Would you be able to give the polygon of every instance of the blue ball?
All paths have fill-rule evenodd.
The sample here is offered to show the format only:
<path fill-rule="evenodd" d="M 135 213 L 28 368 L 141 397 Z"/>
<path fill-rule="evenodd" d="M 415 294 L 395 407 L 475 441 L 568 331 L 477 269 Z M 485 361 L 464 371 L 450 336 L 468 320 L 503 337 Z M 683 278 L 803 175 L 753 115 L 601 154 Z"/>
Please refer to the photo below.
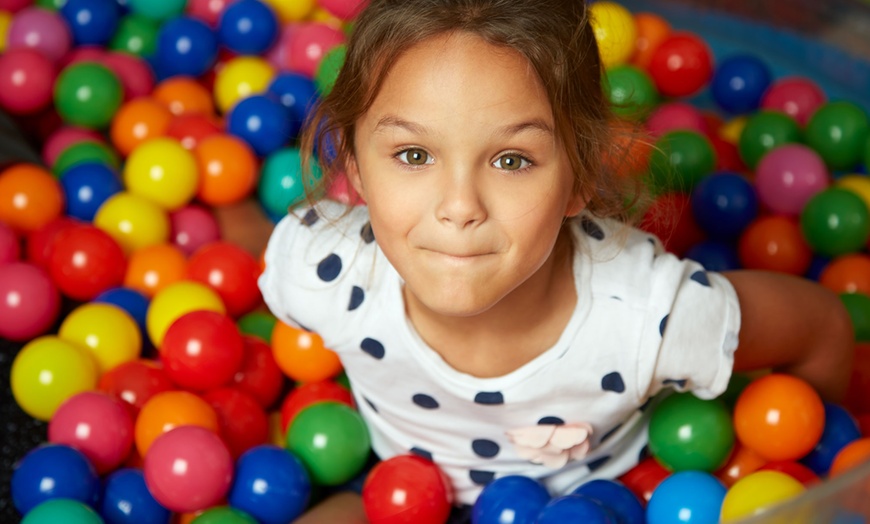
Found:
<path fill-rule="evenodd" d="M 570 522 L 575 522 L 587 524 L 619 524 L 617 517 L 600 503 L 592 498 L 583 495 L 571 494 L 554 499 L 542 509 L 535 524 L 562 524 Z"/>
<path fill-rule="evenodd" d="M 156 501 L 146 486 L 144 475 L 140 469 L 125 468 L 116 471 L 106 478 L 99 512 L 107 524 L 168 524 L 172 516 L 171 512 Z"/>
<path fill-rule="evenodd" d="M 291 127 L 291 140 L 296 138 L 309 113 L 318 99 L 315 85 L 313 81 L 307 77 L 298 73 L 286 72 L 277 75 L 272 81 L 268 88 L 268 94 L 277 100 L 288 110 Z"/>
<path fill-rule="evenodd" d="M 818 254 L 814 254 L 809 267 L 803 276 L 806 278 L 818 282 L 820 279 L 822 273 L 831 261 L 831 258 Z"/>
<path fill-rule="evenodd" d="M 66 209 L 67 215 L 85 221 L 91 222 L 100 206 L 111 196 L 123 190 L 123 184 L 115 172 L 105 164 L 96 162 L 89 162 L 75 165 L 61 173 L 60 182 L 65 194 Z"/>
<path fill-rule="evenodd" d="M 821 477 L 827 475 L 835 457 L 840 450 L 848 444 L 862 437 L 859 427 L 856 421 L 848 411 L 842 407 L 825 401 L 824 405 L 825 413 L 825 424 L 821 438 L 813 450 L 800 461 Z"/>
<path fill-rule="evenodd" d="M 59 9 L 60 13 L 67 23 L 76 46 L 87 45 L 106 45 L 115 34 L 119 24 L 120 16 L 120 9 L 115 0 L 69 0 Z"/>
<path fill-rule="evenodd" d="M 239 0 L 227 7 L 220 18 L 217 31 L 219 42 L 237 54 L 261 54 L 269 49 L 275 41 L 279 32 L 279 22 L 271 8 L 258 0 Z"/>
<path fill-rule="evenodd" d="M 714 522 L 718 522 L 723 501 L 727 490 L 720 481 L 709 473 L 697 471 L 682 471 L 674 473 L 659 484 L 653 492 L 648 504 L 646 513 L 648 524 L 684 524 Z M 686 514 L 691 516 L 690 520 L 685 519 Z"/>
<path fill-rule="evenodd" d="M 160 28 L 157 39 L 157 47 L 155 55 L 155 71 L 161 78 L 176 75 L 184 75 L 197 77 L 208 71 L 216 61 L 218 48 L 218 40 L 213 30 L 200 20 L 187 16 L 181 16 L 166 21 Z"/>
<path fill-rule="evenodd" d="M 231 109 L 227 118 L 227 129 L 229 133 L 237 136 L 249 144 L 258 155 L 265 156 L 277 151 L 289 143 L 292 138 L 290 120 L 287 109 L 278 102 L 265 95 L 254 95 L 241 100 Z"/>
<path fill-rule="evenodd" d="M 691 201 L 692 212 L 697 223 L 712 239 L 736 239 L 756 217 L 758 212 L 758 199 L 752 184 L 741 175 L 729 172 L 719 172 L 706 177 L 697 184 L 692 192 Z"/>
<path fill-rule="evenodd" d="M 92 506 L 96 503 L 100 488 L 99 479 L 94 468 L 83 454 L 70 446 L 54 444 L 48 444 L 33 449 L 23 457 L 13 472 L 11 482 L 11 493 L 14 506 L 20 513 L 25 514 L 41 503 L 48 500 L 62 498 L 75 500 Z"/>
<path fill-rule="evenodd" d="M 282 524 L 292 521 L 304 512 L 308 504 L 311 491 L 311 483 L 304 466 L 298 458 L 288 450 L 271 445 L 262 445 L 250 449 L 241 455 L 237 461 L 234 480 L 227 498 L 230 506 L 245 512 L 263 524 Z"/>
<path fill-rule="evenodd" d="M 98 295 L 94 300 L 96 302 L 106 303 L 115 305 L 123 309 L 133 317 L 142 332 L 146 334 L 146 319 L 148 307 L 150 302 L 148 298 L 140 292 L 130 288 L 120 287 L 116 287 L 105 291 Z"/>
<path fill-rule="evenodd" d="M 472 511 L 472 521 L 476 524 L 517 524 L 534 523 L 541 511 L 550 500 L 550 496 L 545 487 L 538 481 L 528 477 L 515 475 L 496 478 L 484 488 L 474 504 Z"/>
<path fill-rule="evenodd" d="M 715 101 L 723 110 L 735 114 L 749 113 L 759 108 L 762 97 L 770 85 L 772 77 L 769 69 L 765 63 L 754 55 L 740 54 L 723 59 L 715 71 L 710 85 L 710 89 Z"/>
<path fill-rule="evenodd" d="M 685 252 L 685 258 L 693 260 L 701 264 L 705 270 L 717 272 L 740 269 L 741 266 L 738 253 L 736 249 L 731 243 L 714 240 L 704 240 L 693 246 Z"/>
<path fill-rule="evenodd" d="M 644 507 L 636 495 L 618 481 L 603 479 L 597 479 L 583 484 L 574 490 L 571 494 L 583 495 L 596 501 L 616 515 L 619 524 L 644 524 L 646 519 Z"/>

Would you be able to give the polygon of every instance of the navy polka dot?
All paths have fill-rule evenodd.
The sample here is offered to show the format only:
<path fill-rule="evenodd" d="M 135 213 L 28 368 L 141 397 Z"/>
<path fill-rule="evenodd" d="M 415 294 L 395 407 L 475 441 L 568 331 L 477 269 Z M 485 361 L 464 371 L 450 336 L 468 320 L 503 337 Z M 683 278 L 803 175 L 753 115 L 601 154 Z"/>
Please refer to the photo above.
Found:
<path fill-rule="evenodd" d="M 652 237 L 647 237 L 647 241 L 653 245 L 653 246 L 657 246 L 656 240 Z"/>
<path fill-rule="evenodd" d="M 659 326 L 660 335 L 663 336 L 666 328 L 669 315 L 665 315 L 662 319 Z"/>
<path fill-rule="evenodd" d="M 414 447 L 410 449 L 410 453 L 414 454 L 418 456 L 427 460 L 432 461 L 433 457 L 432 453 L 424 449 L 418 447 Z"/>
<path fill-rule="evenodd" d="M 600 441 L 604 442 L 605 441 L 615 434 L 622 426 L 622 424 L 617 424 L 617 425 L 604 434 Z"/>
<path fill-rule="evenodd" d="M 651 453 L 648 445 L 645 445 L 641 450 L 639 453 L 638 457 L 638 461 L 641 462 L 645 460 L 651 456 Z"/>
<path fill-rule="evenodd" d="M 610 298 L 618 301 L 622 301 L 624 300 L 620 297 L 616 296 L 611 296 Z"/>
<path fill-rule="evenodd" d="M 370 222 L 367 222 L 361 229 L 360 233 L 361 239 L 367 244 L 371 244 L 375 239 L 373 231 Z"/>
<path fill-rule="evenodd" d="M 439 407 L 439 403 L 432 397 L 428 395 L 424 394 L 416 394 L 412 397 L 412 401 L 417 405 L 425 409 L 435 409 Z"/>
<path fill-rule="evenodd" d="M 588 469 L 589 467 L 590 472 L 594 472 L 601 467 L 612 458 L 608 454 L 608 456 L 604 456 L 597 459 L 591 461 L 587 464 Z"/>
<path fill-rule="evenodd" d="M 687 379 L 665 379 L 663 382 L 664 385 L 673 385 L 678 388 L 685 388 L 687 383 Z"/>
<path fill-rule="evenodd" d="M 489 405 L 499 405 L 504 403 L 504 399 L 501 392 L 480 392 L 475 395 L 474 402 L 478 404 Z"/>
<path fill-rule="evenodd" d="M 340 273 L 342 268 L 342 262 L 339 256 L 335 254 L 330 254 L 319 263 L 317 269 L 317 274 L 320 279 L 326 282 L 330 282 L 336 279 Z"/>
<path fill-rule="evenodd" d="M 491 482 L 495 478 L 495 473 L 490 471 L 474 470 L 470 470 L 469 473 L 470 478 L 475 484 L 480 485 L 485 485 Z"/>
<path fill-rule="evenodd" d="M 652 400 L 652 398 L 650 398 L 646 400 L 643 405 L 640 406 L 639 409 L 641 412 L 645 412 L 651 404 Z"/>
<path fill-rule="evenodd" d="M 699 270 L 691 275 L 690 279 L 706 287 L 710 287 L 710 283 L 707 275 L 705 271 Z"/>
<path fill-rule="evenodd" d="M 366 403 L 373 411 L 377 413 L 379 411 L 378 410 L 374 403 L 369 399 L 365 397 L 363 397 L 363 398 Z"/>
<path fill-rule="evenodd" d="M 472 449 L 475 454 L 483 458 L 490 458 L 494 457 L 499 453 L 500 449 L 499 445 L 493 441 L 485 439 L 477 439 L 472 442 Z"/>
<path fill-rule="evenodd" d="M 370 338 L 364 338 L 360 345 L 361 349 L 373 357 L 380 360 L 385 357 L 385 349 L 382 343 L 374 339 Z"/>
<path fill-rule="evenodd" d="M 604 391 L 609 391 L 619 393 L 623 393 L 625 390 L 625 384 L 619 372 L 611 372 L 603 377 L 601 381 L 601 386 Z"/>
<path fill-rule="evenodd" d="M 537 425 L 563 425 L 565 424 L 564 420 L 558 417 L 554 416 L 546 416 L 537 421 Z"/>
<path fill-rule="evenodd" d="M 599 241 L 604 239 L 605 235 L 603 231 L 598 224 L 585 217 L 581 219 L 581 226 L 585 233 L 591 237 Z"/>
<path fill-rule="evenodd" d="M 301 220 L 302 224 L 309 227 L 315 224 L 320 218 L 318 214 L 315 209 L 309 209 L 306 213 Z"/>
<path fill-rule="evenodd" d="M 351 293 L 350 301 L 348 306 L 348 310 L 352 311 L 358 308 L 363 302 L 365 297 L 365 293 L 363 289 L 357 286 L 353 286 Z"/>

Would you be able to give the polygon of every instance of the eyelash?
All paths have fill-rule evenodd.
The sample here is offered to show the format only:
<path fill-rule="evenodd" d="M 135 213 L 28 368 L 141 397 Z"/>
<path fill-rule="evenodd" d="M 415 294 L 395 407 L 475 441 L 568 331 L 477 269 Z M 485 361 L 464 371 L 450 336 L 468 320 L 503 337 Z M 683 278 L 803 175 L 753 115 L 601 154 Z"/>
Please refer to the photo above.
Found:
<path fill-rule="evenodd" d="M 511 173 L 522 173 L 534 166 L 535 166 L 534 162 L 526 156 L 517 151 L 507 151 L 497 157 L 496 162 L 500 159 L 507 156 L 516 156 L 520 158 L 521 162 L 528 164 L 515 170 L 501 169 Z M 396 151 L 392 157 L 401 167 L 410 170 L 416 170 L 428 164 L 420 165 L 414 165 L 400 160 L 399 157 L 413 150 L 420 150 L 425 152 L 425 149 L 418 147 L 405 147 Z M 427 151 L 427 155 L 431 156 Z"/>

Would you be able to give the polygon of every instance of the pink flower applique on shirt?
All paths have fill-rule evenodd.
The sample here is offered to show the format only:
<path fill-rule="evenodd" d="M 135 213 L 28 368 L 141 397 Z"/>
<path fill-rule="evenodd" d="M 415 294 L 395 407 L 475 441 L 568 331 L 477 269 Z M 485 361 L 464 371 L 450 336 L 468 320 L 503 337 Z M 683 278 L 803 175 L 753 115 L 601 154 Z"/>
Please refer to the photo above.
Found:
<path fill-rule="evenodd" d="M 586 422 L 556 425 L 552 424 L 544 424 L 513 429 L 506 431 L 507 437 L 514 445 L 519 456 L 534 463 L 557 469 L 566 465 L 568 461 L 582 459 L 589 453 L 592 427 Z"/>

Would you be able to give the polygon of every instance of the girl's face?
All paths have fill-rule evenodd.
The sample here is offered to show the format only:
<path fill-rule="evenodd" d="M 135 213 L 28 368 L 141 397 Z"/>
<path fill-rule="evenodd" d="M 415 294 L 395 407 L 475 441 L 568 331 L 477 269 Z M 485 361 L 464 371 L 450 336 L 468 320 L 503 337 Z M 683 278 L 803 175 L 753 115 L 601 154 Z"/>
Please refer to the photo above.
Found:
<path fill-rule="evenodd" d="M 486 311 L 528 281 L 547 264 L 552 264 L 552 254 L 564 217 L 579 214 L 586 202 L 572 192 L 573 176 L 566 154 L 555 136 L 553 114 L 544 87 L 527 60 L 514 51 L 492 46 L 476 36 L 461 33 L 431 38 L 405 52 L 391 68 L 370 110 L 357 122 L 355 158 L 348 167 L 349 180 L 367 201 L 374 234 L 382 250 L 404 280 L 406 295 L 434 313 L 450 316 L 472 316 Z"/>

